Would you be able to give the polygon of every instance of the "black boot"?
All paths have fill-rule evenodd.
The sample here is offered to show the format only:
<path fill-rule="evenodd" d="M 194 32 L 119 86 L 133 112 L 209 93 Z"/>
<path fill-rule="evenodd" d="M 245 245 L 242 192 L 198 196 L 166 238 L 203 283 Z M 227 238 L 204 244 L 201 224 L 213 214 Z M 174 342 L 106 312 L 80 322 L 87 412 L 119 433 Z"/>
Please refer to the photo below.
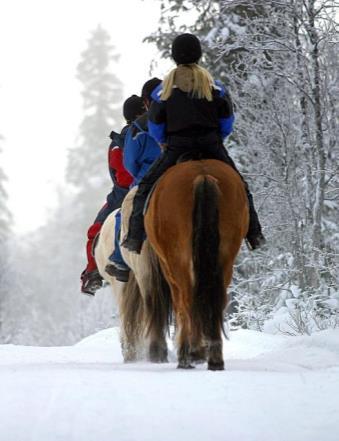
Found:
<path fill-rule="evenodd" d="M 143 211 L 142 213 L 144 202 L 141 200 L 140 202 L 136 201 L 136 206 L 134 205 L 132 213 L 130 219 L 127 237 L 122 241 L 121 246 L 132 252 L 140 255 L 145 236 L 143 217 Z M 140 214 L 140 208 L 138 205 L 142 206 Z"/>
<path fill-rule="evenodd" d="M 249 227 L 248 232 L 246 236 L 246 240 L 248 244 L 250 249 L 253 250 L 257 249 L 261 247 L 266 243 L 266 239 L 262 233 L 261 227 L 256 210 L 255 209 L 252 196 L 249 190 L 246 181 L 245 183 L 246 191 L 248 199 L 249 209 Z"/>
<path fill-rule="evenodd" d="M 266 242 L 266 240 L 262 233 L 261 227 L 257 213 L 255 209 L 252 194 L 251 194 L 247 183 L 244 179 L 240 173 L 231 157 L 229 155 L 226 149 L 220 144 L 213 152 L 213 156 L 231 166 L 239 175 L 244 183 L 246 192 L 248 198 L 249 212 L 249 227 L 246 239 L 250 249 L 254 250 L 263 246 Z"/>
<path fill-rule="evenodd" d="M 125 267 L 116 263 L 111 263 L 106 265 L 105 270 L 110 276 L 115 277 L 118 281 L 123 282 L 127 282 L 129 278 L 129 274 L 130 270 L 127 266 Z"/>
<path fill-rule="evenodd" d="M 85 269 L 81 275 L 81 280 L 82 284 L 81 288 L 81 292 L 90 296 L 94 296 L 96 291 L 102 287 L 103 285 L 103 279 L 99 273 L 98 270 L 93 270 L 95 271 L 87 272 Z"/>

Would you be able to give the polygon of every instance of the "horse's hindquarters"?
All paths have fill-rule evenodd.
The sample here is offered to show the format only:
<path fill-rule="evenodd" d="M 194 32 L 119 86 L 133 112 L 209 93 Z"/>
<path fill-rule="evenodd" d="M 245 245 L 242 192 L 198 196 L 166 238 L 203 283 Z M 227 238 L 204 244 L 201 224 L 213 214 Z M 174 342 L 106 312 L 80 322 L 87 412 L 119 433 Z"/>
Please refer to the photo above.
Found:
<path fill-rule="evenodd" d="M 190 367 L 190 352 L 201 344 L 205 337 L 209 343 L 209 369 L 223 368 L 221 349 L 221 334 L 223 323 L 223 311 L 226 304 L 226 293 L 225 284 L 229 285 L 234 260 L 238 252 L 248 224 L 248 213 L 246 195 L 241 179 L 231 168 L 219 161 L 213 160 L 180 163 L 168 170 L 160 180 L 151 198 L 149 208 L 145 218 L 145 226 L 150 243 L 161 261 L 165 276 L 170 286 L 178 329 L 178 354 L 180 367 Z"/>

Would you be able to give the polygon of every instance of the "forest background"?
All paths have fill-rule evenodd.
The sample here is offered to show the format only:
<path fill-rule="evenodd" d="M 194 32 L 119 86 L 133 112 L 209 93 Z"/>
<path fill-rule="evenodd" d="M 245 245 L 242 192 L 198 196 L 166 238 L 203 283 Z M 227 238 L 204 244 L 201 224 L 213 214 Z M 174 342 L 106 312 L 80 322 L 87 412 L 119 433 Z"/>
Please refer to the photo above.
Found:
<path fill-rule="evenodd" d="M 267 250 L 252 253 L 243 247 L 236 264 L 231 291 L 233 302 L 231 326 L 292 335 L 307 334 L 339 325 L 338 260 L 339 249 L 338 114 L 338 34 L 337 30 L 338 2 L 331 0 L 246 1 L 242 0 L 206 1 L 182 0 L 158 0 L 149 5 L 158 17 L 152 28 L 144 25 L 143 44 L 158 49 L 147 67 L 150 75 L 162 76 L 172 64 L 169 59 L 171 42 L 177 33 L 192 32 L 201 39 L 204 53 L 201 63 L 209 69 L 215 77 L 223 81 L 231 93 L 236 109 L 236 123 L 234 132 L 225 145 L 250 185 L 268 242 Z M 30 345 L 65 345 L 74 343 L 99 330 L 113 325 L 117 319 L 113 298 L 109 289 L 100 290 L 94 300 L 79 294 L 79 276 L 85 265 L 86 232 L 110 189 L 106 152 L 110 130 L 122 128 L 121 105 L 126 96 L 125 80 L 119 76 L 119 51 L 108 27 L 96 23 L 83 45 L 74 73 L 81 88 L 82 113 L 77 134 L 65 157 L 65 171 L 57 189 L 57 202 L 50 207 L 44 224 L 23 234 L 15 230 L 6 190 L 9 186 L 5 168 L 0 165 L 0 342 Z M 6 133 L 0 125 L 2 157 L 8 147 Z M 33 175 L 39 171 L 39 157 L 26 164 Z M 138 93 L 145 78 L 136 78 L 134 93 Z M 147 1 L 132 0 L 133 5 L 139 4 L 146 8 Z M 22 136 L 27 148 L 34 140 Z M 52 152 L 49 166 L 53 168 Z M 58 133 L 64 129 L 57 126 Z"/>

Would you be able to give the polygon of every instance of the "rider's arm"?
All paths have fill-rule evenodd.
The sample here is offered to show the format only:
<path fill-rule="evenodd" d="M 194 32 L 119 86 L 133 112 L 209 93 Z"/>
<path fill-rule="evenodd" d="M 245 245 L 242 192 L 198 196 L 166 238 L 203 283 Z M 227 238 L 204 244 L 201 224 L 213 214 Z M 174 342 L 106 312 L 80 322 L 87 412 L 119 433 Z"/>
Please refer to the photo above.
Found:
<path fill-rule="evenodd" d="M 134 179 L 137 177 L 140 169 L 140 164 L 138 161 L 142 149 L 142 145 L 140 144 L 140 140 L 137 134 L 134 138 L 132 135 L 132 128 L 130 128 L 127 133 L 125 138 L 123 158 L 123 163 L 128 172 L 132 175 Z"/>
<path fill-rule="evenodd" d="M 148 129 L 151 136 L 160 144 L 164 144 L 166 141 L 166 113 L 165 102 L 161 101 L 157 102 L 153 101 L 150 107 L 148 114 Z"/>
<path fill-rule="evenodd" d="M 133 178 L 123 165 L 123 153 L 120 147 L 116 146 L 115 148 L 110 148 L 109 157 L 109 166 L 115 170 L 115 175 L 117 183 L 120 187 L 127 188 L 132 184 Z"/>
<path fill-rule="evenodd" d="M 223 139 L 227 137 L 233 130 L 233 126 L 235 118 L 234 116 L 233 105 L 230 95 L 226 89 L 221 83 L 217 81 L 214 87 L 217 91 L 217 99 L 216 97 L 218 109 L 219 124 L 219 128 L 221 135 Z"/>

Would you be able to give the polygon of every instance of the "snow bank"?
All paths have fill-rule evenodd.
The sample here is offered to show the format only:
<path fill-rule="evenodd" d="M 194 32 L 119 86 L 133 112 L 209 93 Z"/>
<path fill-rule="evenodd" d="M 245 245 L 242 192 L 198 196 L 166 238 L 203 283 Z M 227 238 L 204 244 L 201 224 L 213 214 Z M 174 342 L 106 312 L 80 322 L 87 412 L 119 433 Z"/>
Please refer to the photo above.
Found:
<path fill-rule="evenodd" d="M 0 347 L 0 412 L 1 416 L 0 441 L 134 441 L 191 441 L 225 441 L 229 439 L 236 441 L 337 441 L 339 430 L 339 330 L 329 330 L 307 337 L 292 337 L 241 330 L 231 333 L 231 340 L 225 342 L 224 351 L 227 370 L 223 372 L 209 372 L 203 365 L 192 371 L 177 371 L 175 362 L 158 366 L 151 363 L 123 364 L 120 350 L 118 329 L 109 329 L 89 337 L 73 347 L 43 348 L 6 345 Z"/>

